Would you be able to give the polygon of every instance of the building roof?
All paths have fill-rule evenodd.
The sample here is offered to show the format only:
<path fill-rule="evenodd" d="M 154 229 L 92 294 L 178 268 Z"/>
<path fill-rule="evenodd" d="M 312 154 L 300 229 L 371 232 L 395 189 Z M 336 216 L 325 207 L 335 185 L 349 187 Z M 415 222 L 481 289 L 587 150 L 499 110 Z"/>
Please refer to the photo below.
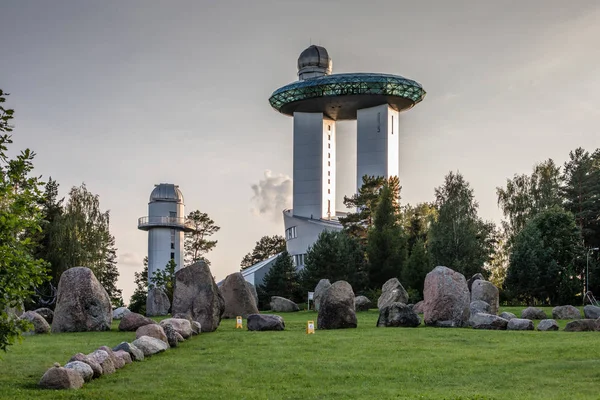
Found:
<path fill-rule="evenodd" d="M 243 277 L 244 276 L 245 277 L 253 273 L 270 264 L 270 262 L 275 260 L 282 252 L 281 252 L 265 260 L 259 262 L 241 271 Z"/>
<path fill-rule="evenodd" d="M 373 107 L 378 105 L 387 104 L 398 112 L 411 108 L 425 98 L 426 92 L 418 82 L 396 75 L 373 73 L 345 73 L 328 75 L 299 81 L 291 83 L 276 90 L 269 99 L 271 106 L 276 110 L 291 117 L 294 112 L 321 112 L 333 120 L 349 120 L 356 119 L 357 109 Z"/>
<path fill-rule="evenodd" d="M 155 187 L 151 193 L 149 201 L 152 202 L 160 201 L 164 201 L 181 203 L 185 202 L 182 193 L 179 189 L 178 185 L 171 184 L 165 183 L 160 183 L 162 184 L 155 185 Z"/>

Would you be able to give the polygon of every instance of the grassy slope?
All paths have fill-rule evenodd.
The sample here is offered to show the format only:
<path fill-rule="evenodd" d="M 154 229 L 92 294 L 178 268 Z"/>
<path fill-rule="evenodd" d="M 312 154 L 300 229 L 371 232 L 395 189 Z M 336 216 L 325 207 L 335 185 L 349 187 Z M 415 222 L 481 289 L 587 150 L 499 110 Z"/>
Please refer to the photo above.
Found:
<path fill-rule="evenodd" d="M 90 352 L 102 344 L 115 345 L 124 340 L 134 340 L 134 333 L 117 332 L 61 334 L 27 337 L 22 344 L 13 346 L 7 354 L 0 354 L 0 399 L 177 399 L 192 398 L 281 399 L 339 398 L 530 399 L 598 398 L 597 382 L 600 377 L 600 333 L 482 331 L 469 329 L 403 328 L 375 328 L 378 312 L 359 313 L 359 329 L 318 331 L 313 335 L 305 335 L 305 321 L 317 318 L 313 312 L 285 314 L 286 330 L 282 332 L 252 332 L 234 329 L 235 320 L 224 320 L 216 332 L 201 334 L 173 349 L 86 384 L 78 391 L 50 391 L 37 389 L 36 385 L 46 369 L 56 361 L 64 363 L 76 352 Z M 521 308 L 502 308 L 519 315 Z M 562 329 L 567 321 L 559 321 Z"/>

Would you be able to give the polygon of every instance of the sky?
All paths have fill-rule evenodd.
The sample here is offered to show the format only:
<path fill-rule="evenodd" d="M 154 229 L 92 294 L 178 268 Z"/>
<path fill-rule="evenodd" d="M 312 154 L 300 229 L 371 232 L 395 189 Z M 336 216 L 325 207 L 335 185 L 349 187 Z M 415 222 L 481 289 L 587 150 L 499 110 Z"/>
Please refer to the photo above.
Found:
<path fill-rule="evenodd" d="M 133 277 L 147 252 L 147 233 L 137 229 L 137 218 L 147 215 L 148 197 L 156 183 L 177 183 L 184 194 L 186 211 L 199 210 L 208 214 L 221 229 L 214 237 L 219 244 L 208 256 L 217 280 L 239 270 L 240 261 L 263 235 L 283 234 L 282 208 L 291 207 L 292 143 L 292 119 L 273 110 L 267 100 L 274 90 L 297 79 L 297 56 L 312 43 L 327 47 L 335 72 L 376 72 L 400 75 L 420 82 L 428 93 L 423 101 L 400 116 L 400 174 L 403 204 L 434 200 L 434 191 L 449 171 L 460 171 L 474 190 L 482 218 L 498 222 L 503 218 L 497 206 L 496 189 L 515 174 L 529 173 L 535 163 L 551 158 L 562 165 L 571 150 L 581 146 L 591 151 L 600 146 L 600 53 L 596 47 L 600 31 L 600 4 L 596 1 L 459 1 L 245 0 L 194 1 L 108 0 L 102 2 L 3 0 L 0 15 L 0 88 L 10 94 L 6 105 L 15 109 L 12 152 L 28 147 L 36 152 L 35 173 L 58 180 L 61 196 L 82 183 L 100 198 L 101 209 L 110 210 L 111 226 L 118 250 L 119 283 L 126 303 L 134 289 Z M 338 125 L 338 208 L 344 195 L 354 193 L 355 124 L 347 122 Z"/>

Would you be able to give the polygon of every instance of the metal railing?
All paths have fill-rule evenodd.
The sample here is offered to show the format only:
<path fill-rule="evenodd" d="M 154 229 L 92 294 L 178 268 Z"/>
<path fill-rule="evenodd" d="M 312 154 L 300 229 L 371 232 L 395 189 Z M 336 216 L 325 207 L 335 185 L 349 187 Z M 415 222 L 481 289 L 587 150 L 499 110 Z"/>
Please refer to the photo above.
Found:
<path fill-rule="evenodd" d="M 181 217 L 175 217 L 153 216 L 146 216 L 138 219 L 138 228 L 150 227 L 155 226 L 179 227 L 183 228 L 192 229 L 193 227 L 191 224 L 187 223 L 185 218 Z"/>

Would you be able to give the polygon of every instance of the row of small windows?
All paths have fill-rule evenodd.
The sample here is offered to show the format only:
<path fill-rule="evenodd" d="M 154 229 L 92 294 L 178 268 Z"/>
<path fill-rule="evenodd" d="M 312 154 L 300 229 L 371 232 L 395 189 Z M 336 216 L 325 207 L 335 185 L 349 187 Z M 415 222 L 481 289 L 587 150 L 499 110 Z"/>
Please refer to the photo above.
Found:
<path fill-rule="evenodd" d="M 286 235 L 286 240 L 290 240 L 296 238 L 297 236 L 296 226 L 292 226 L 294 227 L 287 228 L 285 233 Z"/>
<path fill-rule="evenodd" d="M 294 264 L 296 267 L 305 265 L 305 258 L 306 254 L 297 254 L 293 256 L 293 260 Z"/>

